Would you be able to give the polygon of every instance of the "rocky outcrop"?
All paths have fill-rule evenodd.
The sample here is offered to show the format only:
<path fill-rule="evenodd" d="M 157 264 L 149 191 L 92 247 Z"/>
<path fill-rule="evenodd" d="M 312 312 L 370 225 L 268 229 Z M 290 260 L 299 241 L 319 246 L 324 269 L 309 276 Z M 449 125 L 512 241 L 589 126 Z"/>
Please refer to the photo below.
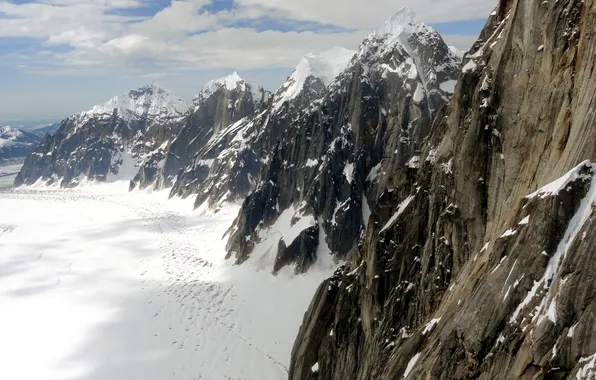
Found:
<path fill-rule="evenodd" d="M 593 111 L 596 58 L 596 2 L 590 0 L 535 2 L 502 0 L 491 16 L 478 41 L 465 56 L 461 75 L 450 106 L 439 111 L 426 138 L 420 141 L 417 168 L 403 168 L 395 158 L 382 158 L 376 188 L 370 195 L 371 215 L 359 246 L 333 277 L 321 285 L 305 316 L 292 353 L 290 379 L 535 379 L 594 378 L 596 365 L 595 318 L 596 302 L 593 252 L 595 225 L 596 175 L 596 117 Z"/>
<path fill-rule="evenodd" d="M 92 109 L 70 117 L 63 121 L 59 129 L 53 135 L 46 135 L 41 143 L 27 159 L 15 181 L 16 185 L 28 185 L 41 181 L 47 184 L 58 183 L 63 187 L 76 186 L 80 180 L 91 180 L 104 181 L 110 178 L 123 178 L 134 176 L 135 167 L 144 157 L 156 154 L 178 130 L 180 120 L 187 107 L 184 101 L 163 89 L 153 86 L 147 86 L 113 98 L 104 104 L 96 106 Z"/>
<path fill-rule="evenodd" d="M 158 189 L 168 188 L 173 186 L 180 176 L 182 189 L 174 190 L 181 195 L 187 196 L 192 192 L 187 181 L 188 175 L 185 169 L 194 162 L 197 156 L 199 160 L 212 159 L 200 153 L 211 139 L 225 134 L 229 126 L 233 125 L 239 121 L 253 118 L 258 113 L 269 104 L 270 94 L 262 88 L 246 82 L 235 72 L 230 75 L 207 83 L 203 90 L 196 96 L 180 125 L 179 132 L 165 148 L 143 162 L 139 174 L 134 180 L 132 186 L 138 184 L 142 189 L 152 185 Z M 202 180 L 202 176 L 198 175 L 196 181 Z"/>
<path fill-rule="evenodd" d="M 215 208 L 222 203 L 244 199 L 255 188 L 262 168 L 267 165 L 271 152 L 291 124 L 308 105 L 323 98 L 327 94 L 328 86 L 350 61 L 356 52 L 337 47 L 318 54 L 310 54 L 303 58 L 283 86 L 268 98 L 268 103 L 261 102 L 255 117 L 246 116 L 225 128 L 215 131 L 206 143 L 199 148 L 191 163 L 179 172 L 171 192 L 172 196 L 186 197 L 195 195 L 195 207 L 205 204 L 209 207 Z"/>
<path fill-rule="evenodd" d="M 30 154 L 41 140 L 37 135 L 7 126 L 0 126 L 0 161 L 10 160 L 19 158 L 23 158 Z"/>
<path fill-rule="evenodd" d="M 381 161 L 386 160 L 408 172 L 409 168 L 415 171 L 419 165 L 422 140 L 428 133 L 433 116 L 448 100 L 459 71 L 459 60 L 449 49 L 438 33 L 421 22 L 407 9 L 403 9 L 378 30 L 367 38 L 347 67 L 329 86 L 324 97 L 293 115 L 281 138 L 267 150 L 255 190 L 246 198 L 238 217 L 230 230 L 228 250 L 240 262 L 259 257 L 272 257 L 270 267 L 277 271 L 280 263 L 294 263 L 298 272 L 306 270 L 317 258 L 317 250 L 322 247 L 343 259 L 355 249 L 363 236 L 368 217 L 368 209 L 376 205 L 378 190 L 388 178 L 381 169 Z M 322 233 L 306 233 L 310 242 L 293 242 L 302 235 L 288 231 L 304 231 L 317 226 Z"/>

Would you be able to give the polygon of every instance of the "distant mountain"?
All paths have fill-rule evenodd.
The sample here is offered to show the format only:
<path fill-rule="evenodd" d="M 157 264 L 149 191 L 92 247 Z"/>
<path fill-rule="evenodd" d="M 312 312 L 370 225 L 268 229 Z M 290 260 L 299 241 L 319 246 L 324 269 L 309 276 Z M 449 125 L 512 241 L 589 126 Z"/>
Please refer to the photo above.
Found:
<path fill-rule="evenodd" d="M 52 135 L 47 135 L 37 149 L 27 158 L 21 172 L 15 180 L 16 185 L 36 183 L 40 178 L 50 183 L 60 180 L 61 186 L 76 186 L 81 179 L 104 181 L 110 178 L 124 178 L 130 173 L 131 178 L 137 170 L 136 166 L 145 156 L 158 149 L 168 138 L 177 133 L 180 120 L 187 108 L 185 101 L 166 90 L 155 86 L 146 86 L 112 98 L 104 104 L 95 106 L 89 110 L 72 116 L 63 121 L 57 131 Z"/>
<path fill-rule="evenodd" d="M 17 158 L 23 158 L 29 155 L 36 147 L 40 143 L 41 139 L 40 136 L 7 126 L 0 126 L 0 160 L 5 160 Z"/>
<path fill-rule="evenodd" d="M 61 124 L 59 123 L 53 123 L 46 126 L 30 130 L 29 132 L 38 136 L 42 138 L 46 135 L 55 133 L 59 128 Z"/>
<path fill-rule="evenodd" d="M 177 145 L 184 141 L 196 142 L 201 141 L 200 145 L 195 146 L 186 153 L 182 153 L 170 148 L 169 157 L 186 157 L 186 164 L 177 171 L 167 171 L 168 164 L 164 165 L 165 178 L 174 178 L 171 195 L 184 197 L 195 196 L 195 206 L 208 202 L 208 207 L 215 207 L 223 202 L 233 201 L 242 199 L 254 189 L 261 169 L 267 166 L 267 158 L 292 122 L 305 109 L 326 95 L 328 87 L 354 56 L 356 52 L 340 48 L 334 48 L 325 52 L 305 56 L 285 83 L 272 95 L 259 92 L 255 106 L 255 112 L 235 112 L 236 119 L 224 128 L 218 128 L 211 133 L 211 128 L 207 125 L 203 126 L 201 134 L 197 131 L 184 137 L 180 136 L 176 139 Z M 242 85 L 235 88 L 232 97 L 245 98 L 246 89 Z M 203 133 L 209 133 L 208 138 L 196 138 Z M 215 103 L 226 102 L 224 97 Z M 227 91 L 234 86 L 226 86 Z M 215 82 L 223 83 L 222 79 Z"/>

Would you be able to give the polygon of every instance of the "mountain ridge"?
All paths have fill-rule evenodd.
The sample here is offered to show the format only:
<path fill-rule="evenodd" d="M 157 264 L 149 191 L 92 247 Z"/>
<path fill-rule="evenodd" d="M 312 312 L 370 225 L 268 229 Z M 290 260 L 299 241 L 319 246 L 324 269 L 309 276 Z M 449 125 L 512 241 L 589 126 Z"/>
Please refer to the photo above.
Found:
<path fill-rule="evenodd" d="M 25 131 L 7 126 L 0 125 L 0 161 L 27 157 L 41 140 L 39 136 Z"/>

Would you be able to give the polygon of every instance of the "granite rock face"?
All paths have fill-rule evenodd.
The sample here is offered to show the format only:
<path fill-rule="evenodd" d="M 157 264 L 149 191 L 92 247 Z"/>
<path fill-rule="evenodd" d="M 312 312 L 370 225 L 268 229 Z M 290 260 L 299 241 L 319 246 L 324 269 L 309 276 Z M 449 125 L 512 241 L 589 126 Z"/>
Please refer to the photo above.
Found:
<path fill-rule="evenodd" d="M 205 204 L 209 208 L 216 208 L 224 202 L 228 202 L 242 200 L 256 188 L 261 171 L 269 164 L 270 154 L 291 124 L 310 104 L 323 98 L 327 93 L 329 84 L 349 63 L 356 52 L 337 47 L 318 54 L 310 54 L 303 58 L 284 84 L 272 95 L 261 90 L 259 99 L 254 108 L 254 112 L 246 113 L 237 113 L 238 118 L 226 120 L 230 124 L 221 123 L 222 128 L 218 128 L 211 133 L 199 136 L 200 142 L 190 151 L 195 151 L 194 156 L 183 154 L 188 159 L 175 177 L 170 196 L 195 197 L 195 207 Z M 193 141 L 188 135 L 184 139 L 179 136 L 176 140 Z M 254 90 L 244 92 L 250 95 Z"/>
<path fill-rule="evenodd" d="M 596 176 L 596 117 L 593 106 L 596 89 L 596 2 L 592 0 L 531 2 L 519 0 L 502 0 L 491 16 L 478 41 L 464 57 L 462 73 L 449 106 L 438 111 L 428 134 L 420 139 L 417 168 L 404 168 L 396 158 L 382 157 L 378 171 L 381 175 L 369 196 L 371 216 L 359 244 L 335 275 L 320 286 L 305 316 L 292 353 L 290 379 L 595 379 L 596 357 L 596 278 L 594 271 Z"/>
<path fill-rule="evenodd" d="M 147 156 L 152 156 L 161 150 L 178 130 L 180 120 L 187 106 L 183 100 L 163 89 L 153 86 L 147 86 L 115 97 L 103 104 L 94 107 L 90 110 L 70 117 L 63 121 L 55 133 L 46 135 L 40 145 L 28 156 L 22 169 L 15 181 L 16 185 L 28 185 L 41 181 L 46 184 L 58 183 L 63 187 L 75 186 L 82 180 L 90 180 L 105 181 L 111 178 L 125 178 L 134 175 L 137 164 Z"/>
<path fill-rule="evenodd" d="M 230 231 L 228 250 L 240 263 L 252 256 L 268 256 L 268 252 L 278 252 L 275 260 L 270 263 L 275 273 L 281 266 L 294 264 L 297 272 L 306 271 L 317 258 L 317 250 L 330 251 L 338 258 L 345 258 L 362 242 L 370 208 L 376 207 L 379 190 L 389 176 L 382 170 L 381 162 L 388 161 L 405 172 L 416 171 L 419 165 L 422 142 L 428 133 L 433 116 L 448 100 L 459 71 L 460 61 L 449 49 L 438 33 L 421 22 L 407 9 L 403 9 L 364 41 L 348 65 L 327 88 L 323 97 L 311 103 L 307 108 L 284 114 L 292 116 L 280 137 L 263 152 L 267 155 L 260 160 L 266 164 L 261 168 L 255 188 L 244 201 L 241 211 Z M 313 228 L 312 232 L 300 237 L 290 231 L 299 228 Z M 273 234 L 279 236 L 278 240 L 270 238 Z M 295 238 L 302 240 L 293 245 Z"/>
<path fill-rule="evenodd" d="M 171 142 L 155 155 L 150 157 L 142 163 L 139 174 L 131 184 L 132 188 L 138 184 L 141 189 L 151 186 L 157 189 L 170 188 L 180 179 L 181 183 L 177 185 L 182 190 L 173 190 L 180 195 L 187 196 L 193 192 L 194 188 L 189 188 L 190 184 L 185 181 L 189 176 L 186 171 L 189 166 L 194 163 L 196 158 L 200 161 L 211 157 L 202 153 L 212 139 L 225 134 L 229 127 L 240 121 L 251 119 L 263 108 L 269 103 L 270 94 L 262 88 L 244 81 L 236 72 L 230 75 L 207 83 L 203 90 L 195 97 L 190 108 L 185 115 L 179 126 L 179 132 L 172 138 Z M 203 177 L 199 171 L 194 181 L 202 182 Z M 224 139 L 223 144 L 231 142 Z"/>

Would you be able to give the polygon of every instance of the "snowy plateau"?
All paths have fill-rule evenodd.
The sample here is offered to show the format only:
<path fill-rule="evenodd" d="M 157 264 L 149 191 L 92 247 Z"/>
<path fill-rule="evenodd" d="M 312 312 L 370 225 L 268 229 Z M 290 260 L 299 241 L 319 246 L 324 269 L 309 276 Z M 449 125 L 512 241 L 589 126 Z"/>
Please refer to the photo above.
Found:
<path fill-rule="evenodd" d="M 192 203 L 180 200 L 168 200 L 167 192 L 128 192 L 128 181 L 89 185 L 69 190 L 28 187 L 24 189 L 11 189 L 9 180 L 0 177 L 0 342 L 0 379 L 34 380 L 227 379 L 286 379 L 291 349 L 304 313 L 318 284 L 333 272 L 334 266 L 312 268 L 308 274 L 296 276 L 290 271 L 273 276 L 250 261 L 240 267 L 225 260 L 225 234 L 238 210 L 238 205 L 228 205 L 215 214 L 193 210 Z M 19 171 L 17 164 L 0 169 L 5 173 Z"/>

